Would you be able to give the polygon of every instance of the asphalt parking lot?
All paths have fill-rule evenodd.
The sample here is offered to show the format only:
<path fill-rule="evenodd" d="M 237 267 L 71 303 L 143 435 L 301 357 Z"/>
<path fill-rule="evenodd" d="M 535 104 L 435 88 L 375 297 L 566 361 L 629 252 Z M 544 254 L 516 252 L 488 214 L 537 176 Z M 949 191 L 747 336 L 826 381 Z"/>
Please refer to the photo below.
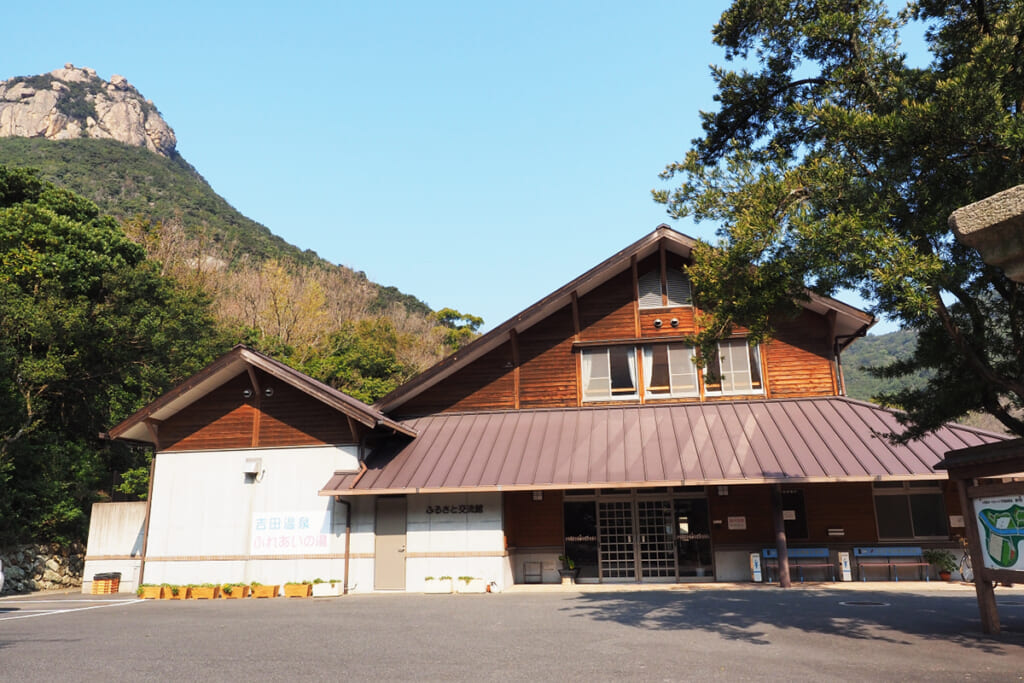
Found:
<path fill-rule="evenodd" d="M 328 599 L 184 601 L 137 601 L 131 596 L 34 595 L 0 600 L 0 680 L 418 680 L 423 681 L 556 680 L 964 680 L 1020 680 L 1024 673 L 1024 589 L 997 589 L 1004 632 L 995 638 L 982 635 L 973 590 L 924 585 L 836 587 L 830 584 L 783 590 L 771 587 L 669 587 L 659 590 L 555 590 L 476 595 L 357 595 Z"/>

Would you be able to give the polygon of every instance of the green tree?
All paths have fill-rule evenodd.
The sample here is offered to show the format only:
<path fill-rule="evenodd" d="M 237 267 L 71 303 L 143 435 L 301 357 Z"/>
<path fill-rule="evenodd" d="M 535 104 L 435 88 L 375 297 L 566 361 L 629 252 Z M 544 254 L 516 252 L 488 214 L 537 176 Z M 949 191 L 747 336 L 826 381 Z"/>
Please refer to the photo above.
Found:
<path fill-rule="evenodd" d="M 443 308 L 434 314 L 437 324 L 446 330 L 441 343 L 449 353 L 457 350 L 475 338 L 479 328 L 484 322 L 482 318 L 471 314 L 465 314 L 450 308 Z"/>
<path fill-rule="evenodd" d="M 404 338 L 389 319 L 382 317 L 343 322 L 339 330 L 332 334 L 325 351 L 314 356 L 302 366 L 302 370 L 311 376 L 367 403 L 372 403 L 388 393 L 415 374 L 416 368 L 403 363 L 400 358 L 401 345 L 410 343 L 414 340 Z"/>
<path fill-rule="evenodd" d="M 24 539 L 65 541 L 83 538 L 88 507 L 102 489 L 108 491 L 117 483 L 114 475 L 144 465 L 144 455 L 123 445 L 101 443 L 98 434 L 205 365 L 216 347 L 216 333 L 203 296 L 180 291 L 158 273 L 141 248 L 129 241 L 113 219 L 101 215 L 94 204 L 43 181 L 33 172 L 0 167 L 0 520 L 0 543 Z"/>
<path fill-rule="evenodd" d="M 808 290 L 828 295 L 849 287 L 875 303 L 873 310 L 919 331 L 912 357 L 887 366 L 889 377 L 929 370 L 927 385 L 882 397 L 907 409 L 910 419 L 902 438 L 913 438 L 973 409 L 988 411 L 1013 432 L 1024 435 L 1019 409 L 1024 399 L 1024 304 L 1020 287 L 954 239 L 946 223 L 954 209 L 1024 182 L 1024 2 L 981 0 L 966 2 L 927 0 L 910 3 L 896 16 L 884 2 L 861 0 L 734 0 L 713 30 L 713 38 L 736 68 L 713 67 L 719 110 L 702 114 L 703 132 L 681 161 L 667 165 L 661 177 L 679 184 L 653 193 L 672 215 L 719 222 L 717 244 L 700 244 L 691 274 L 698 301 L 710 311 L 700 341 L 703 348 L 737 324 L 749 325 L 757 337 L 771 333 L 770 320 L 791 310 Z M 900 36 L 909 21 L 924 22 L 932 62 L 922 67 L 911 66 L 901 51 Z"/>

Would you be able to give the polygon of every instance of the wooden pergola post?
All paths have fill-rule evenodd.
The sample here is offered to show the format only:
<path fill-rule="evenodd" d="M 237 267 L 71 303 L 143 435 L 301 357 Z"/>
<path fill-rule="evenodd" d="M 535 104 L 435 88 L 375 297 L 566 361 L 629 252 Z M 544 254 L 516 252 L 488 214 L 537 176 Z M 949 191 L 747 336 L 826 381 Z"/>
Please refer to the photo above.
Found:
<path fill-rule="evenodd" d="M 1024 473 L 1024 438 L 1007 441 L 951 451 L 935 468 L 947 470 L 950 480 L 956 483 L 974 575 L 974 581 L 983 631 L 992 635 L 1000 633 L 1001 627 L 994 590 L 996 582 L 1012 583 L 1024 581 L 1024 566 L 1019 560 L 1007 568 L 1004 559 L 989 563 L 978 524 L 985 525 L 986 544 L 992 534 L 999 535 L 999 531 L 991 526 L 991 520 L 986 518 L 984 505 L 991 506 L 996 513 L 1006 509 L 1016 509 L 1020 501 L 1024 500 L 1024 481 L 999 481 L 1004 476 Z M 977 511 L 975 501 L 980 501 L 981 513 Z"/>

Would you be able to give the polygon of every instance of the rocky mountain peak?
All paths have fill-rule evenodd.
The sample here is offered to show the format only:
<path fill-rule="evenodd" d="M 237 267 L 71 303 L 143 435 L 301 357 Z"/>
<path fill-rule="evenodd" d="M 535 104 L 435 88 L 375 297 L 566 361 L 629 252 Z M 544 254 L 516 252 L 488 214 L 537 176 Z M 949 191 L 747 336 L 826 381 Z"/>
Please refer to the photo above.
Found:
<path fill-rule="evenodd" d="M 153 103 L 146 99 L 121 75 L 112 75 L 109 82 L 98 77 L 92 68 L 77 68 L 70 63 L 47 74 L 28 77 L 17 77 L 0 82 L 0 137 L 43 137 L 54 140 L 69 139 L 84 137 L 114 139 L 128 145 L 143 147 L 168 158 L 175 153 L 176 139 L 173 131 L 162 118 Z"/>

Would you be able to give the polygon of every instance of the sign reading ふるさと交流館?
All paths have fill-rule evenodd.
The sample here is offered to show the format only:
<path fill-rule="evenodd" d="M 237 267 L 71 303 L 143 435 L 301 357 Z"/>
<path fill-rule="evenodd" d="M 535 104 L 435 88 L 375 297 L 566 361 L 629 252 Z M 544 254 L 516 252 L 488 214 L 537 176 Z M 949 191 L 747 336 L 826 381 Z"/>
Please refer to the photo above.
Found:
<path fill-rule="evenodd" d="M 1024 557 L 1022 551 L 1024 544 L 1024 495 L 1007 495 L 977 498 L 973 500 L 975 519 L 979 533 L 983 560 L 986 567 L 993 569 L 1002 569 L 1024 571 Z"/>
<path fill-rule="evenodd" d="M 252 521 L 250 552 L 257 555 L 274 554 L 292 555 L 325 553 L 329 552 L 330 524 L 329 512 L 324 510 L 310 511 L 253 513 Z"/>

